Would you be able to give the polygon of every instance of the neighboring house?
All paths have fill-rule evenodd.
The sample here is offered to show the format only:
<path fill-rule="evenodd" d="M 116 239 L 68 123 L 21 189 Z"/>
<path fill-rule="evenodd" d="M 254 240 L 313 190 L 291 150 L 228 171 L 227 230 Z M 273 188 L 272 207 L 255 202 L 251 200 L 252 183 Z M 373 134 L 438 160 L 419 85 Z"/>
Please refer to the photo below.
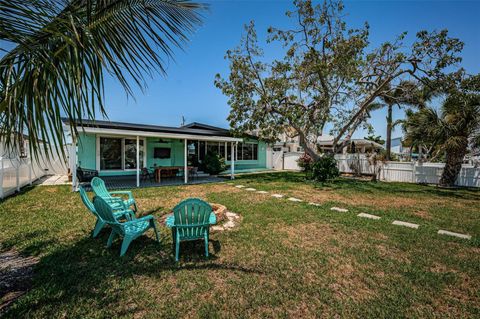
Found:
<path fill-rule="evenodd" d="M 303 152 L 304 150 L 302 146 L 300 145 L 299 136 L 297 135 L 282 133 L 283 134 L 279 134 L 277 141 L 273 145 L 273 151 L 276 152 L 282 151 L 283 152 Z"/>
<path fill-rule="evenodd" d="M 362 154 L 377 152 L 385 148 L 380 144 L 370 140 L 364 139 L 351 139 L 346 147 L 342 151 L 343 154 L 355 153 Z M 331 139 L 319 140 L 317 144 L 320 150 L 326 152 L 331 151 L 333 143 L 333 138 Z"/>
<path fill-rule="evenodd" d="M 79 135 L 76 141 L 77 153 L 76 165 L 86 169 L 97 170 L 100 176 L 114 176 L 137 175 L 137 186 L 139 173 L 143 167 L 150 168 L 155 166 L 162 167 L 175 167 L 196 166 L 203 161 L 208 151 L 216 152 L 225 158 L 227 164 L 231 169 L 233 166 L 232 175 L 236 172 L 266 169 L 267 165 L 266 153 L 267 147 L 266 143 L 252 136 L 245 138 L 234 137 L 225 129 L 199 123 L 193 123 L 179 127 L 171 127 L 118 122 L 82 120 L 82 127 L 78 126 Z M 136 165 L 137 151 L 140 165 Z M 186 183 L 188 175 L 184 177 Z"/>

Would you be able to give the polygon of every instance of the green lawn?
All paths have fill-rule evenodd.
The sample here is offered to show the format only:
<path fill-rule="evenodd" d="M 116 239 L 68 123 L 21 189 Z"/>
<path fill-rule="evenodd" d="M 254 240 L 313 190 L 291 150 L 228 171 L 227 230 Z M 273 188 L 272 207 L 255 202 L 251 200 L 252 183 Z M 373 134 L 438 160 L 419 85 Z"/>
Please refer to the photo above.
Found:
<path fill-rule="evenodd" d="M 95 220 L 84 208 L 78 195 L 65 186 L 35 187 L 0 203 L 0 251 L 15 249 L 25 256 L 38 256 L 40 261 L 35 267 L 31 290 L 14 302 L 3 317 L 10 318 L 100 318 L 116 317 L 139 318 L 177 317 L 194 318 L 373 317 L 377 318 L 420 317 L 480 317 L 480 190 L 442 190 L 429 186 L 363 182 L 344 179 L 322 186 L 306 182 L 299 173 L 276 173 L 240 177 L 233 182 L 266 191 L 270 194 L 259 194 L 239 189 L 225 183 L 190 186 L 153 188 L 133 190 L 141 211 L 156 209 L 155 215 L 159 217 L 184 198 L 194 196 L 225 205 L 243 217 L 240 226 L 231 231 L 211 234 L 209 261 L 202 258 L 203 247 L 201 243 L 188 243 L 183 246 L 180 264 L 174 262 L 169 231 L 162 226 L 162 244 L 155 243 L 153 232 L 133 242 L 125 257 L 119 258 L 119 241 L 110 249 L 104 248 L 109 233 L 105 229 L 97 239 L 89 237 Z M 439 228 L 473 235 L 472 240 L 464 240 L 435 234 Z M 391 225 L 394 219 L 421 224 L 418 230 Z M 304 199 L 301 203 L 273 198 L 272 192 Z M 356 216 L 360 211 L 381 216 L 380 220 L 363 219 Z M 341 213 L 330 211 L 331 206 L 348 208 L 349 212 Z M 307 204 L 312 201 L 321 204 L 318 208 Z"/>

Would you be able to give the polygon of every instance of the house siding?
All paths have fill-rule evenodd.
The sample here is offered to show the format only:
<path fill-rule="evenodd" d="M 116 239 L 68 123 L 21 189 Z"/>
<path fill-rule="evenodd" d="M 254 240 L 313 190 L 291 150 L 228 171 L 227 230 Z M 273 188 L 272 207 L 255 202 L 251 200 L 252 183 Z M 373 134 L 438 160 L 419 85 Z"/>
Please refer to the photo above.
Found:
<path fill-rule="evenodd" d="M 183 140 L 175 139 L 159 138 L 145 137 L 146 155 L 146 167 L 152 167 L 156 164 L 158 166 L 184 166 L 184 145 Z M 78 137 L 78 146 L 77 153 L 79 165 L 83 168 L 99 170 L 99 176 L 125 175 L 134 175 L 137 171 L 100 171 L 96 164 L 96 140 L 97 134 L 89 133 L 80 133 Z M 258 160 L 243 160 L 235 161 L 235 170 L 247 169 L 266 168 L 267 162 L 267 144 L 263 141 L 257 141 L 249 138 L 248 142 L 258 143 Z M 171 148 L 171 158 L 167 159 L 157 159 L 153 157 L 155 147 L 167 147 Z M 230 165 L 231 161 L 225 162 Z"/>

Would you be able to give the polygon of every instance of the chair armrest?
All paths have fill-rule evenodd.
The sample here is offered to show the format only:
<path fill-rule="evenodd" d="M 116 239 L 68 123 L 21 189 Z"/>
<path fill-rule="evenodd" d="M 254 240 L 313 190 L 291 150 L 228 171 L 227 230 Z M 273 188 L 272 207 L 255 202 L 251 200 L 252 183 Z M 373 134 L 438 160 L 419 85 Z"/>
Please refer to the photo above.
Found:
<path fill-rule="evenodd" d="M 137 223 L 142 221 L 153 220 L 155 223 L 155 219 L 153 215 L 148 215 L 146 216 L 140 217 L 140 218 L 129 221 L 122 223 L 122 225 L 129 225 Z"/>
<path fill-rule="evenodd" d="M 115 195 L 128 195 L 129 199 L 133 199 L 133 195 L 131 191 L 113 191 L 111 192 L 110 193 L 110 194 Z"/>
<path fill-rule="evenodd" d="M 204 223 L 200 224 L 196 224 L 182 225 L 174 225 L 173 227 L 180 229 L 180 228 L 184 228 L 201 227 L 209 227 L 212 225 L 209 223 Z"/>

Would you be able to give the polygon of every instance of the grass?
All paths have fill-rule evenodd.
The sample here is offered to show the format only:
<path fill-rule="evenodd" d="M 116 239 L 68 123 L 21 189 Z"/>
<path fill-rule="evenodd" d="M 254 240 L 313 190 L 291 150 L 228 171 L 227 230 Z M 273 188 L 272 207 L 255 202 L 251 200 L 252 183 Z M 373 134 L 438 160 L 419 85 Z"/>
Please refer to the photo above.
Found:
<path fill-rule="evenodd" d="M 95 220 L 85 210 L 78 195 L 70 192 L 68 187 L 57 186 L 32 188 L 0 203 L 0 251 L 14 248 L 24 255 L 39 257 L 40 262 L 35 266 L 31 290 L 15 302 L 3 316 L 7 318 L 93 318 L 116 317 L 136 318 L 179 317 L 197 318 L 376 317 L 464 317 L 479 318 L 480 311 L 480 192 L 473 190 L 442 190 L 428 186 L 393 183 L 372 183 L 343 179 L 323 186 L 305 182 L 299 173 L 276 173 L 241 177 L 233 182 L 271 192 L 264 195 L 241 190 L 226 184 L 217 184 L 139 189 L 133 191 L 141 210 L 157 209 L 155 215 L 160 217 L 183 198 L 194 196 L 222 204 L 242 216 L 242 223 L 235 230 L 212 234 L 210 246 L 211 258 L 206 261 L 202 256 L 203 249 L 201 243 L 188 243 L 182 247 L 181 263 L 176 264 L 173 259 L 169 231 L 162 226 L 162 243 L 157 245 L 151 232 L 133 243 L 125 257 L 119 258 L 119 242 L 109 249 L 104 248 L 109 232 L 105 230 L 96 240 L 89 237 Z M 470 241 L 437 235 L 439 228 L 473 235 Z M 391 225 L 394 219 L 418 223 L 422 226 L 417 230 Z M 306 202 L 296 203 L 270 197 L 273 192 L 301 198 Z M 360 211 L 381 216 L 381 220 L 371 220 L 355 217 Z M 329 211 L 332 206 L 349 208 L 348 214 Z M 307 205 L 309 201 L 321 203 L 319 207 Z"/>

